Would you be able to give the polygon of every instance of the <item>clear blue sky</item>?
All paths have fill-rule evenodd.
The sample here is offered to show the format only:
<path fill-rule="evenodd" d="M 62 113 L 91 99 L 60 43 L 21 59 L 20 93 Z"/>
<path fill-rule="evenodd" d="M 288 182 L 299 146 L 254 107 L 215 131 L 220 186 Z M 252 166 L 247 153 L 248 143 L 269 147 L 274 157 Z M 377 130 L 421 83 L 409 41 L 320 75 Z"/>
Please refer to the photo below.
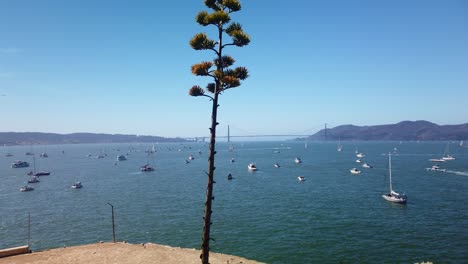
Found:
<path fill-rule="evenodd" d="M 313 133 L 322 128 L 325 121 L 331 127 L 343 124 L 368 125 L 395 123 L 404 120 L 426 120 L 441 124 L 468 123 L 468 2 L 463 0 L 417 1 L 346 1 L 277 1 L 243 0 L 243 11 L 233 14 L 232 19 L 242 24 L 253 42 L 244 48 L 230 48 L 225 51 L 237 60 L 236 66 L 247 66 L 251 76 L 239 87 L 223 94 L 220 102 L 219 133 L 226 133 L 226 126 L 230 123 L 233 133 L 277 134 Z M 0 131 L 30 131 L 63 133 L 80 132 L 93 132 L 158 135 L 167 137 L 208 135 L 211 108 L 208 100 L 188 96 L 188 89 L 195 84 L 204 85 L 210 80 L 191 75 L 190 65 L 215 57 L 211 52 L 191 50 L 188 42 L 193 35 L 201 31 L 212 35 L 213 29 L 199 26 L 194 20 L 196 13 L 206 9 L 202 0 L 172 1 L 124 1 L 0 0 L 0 126 Z"/>

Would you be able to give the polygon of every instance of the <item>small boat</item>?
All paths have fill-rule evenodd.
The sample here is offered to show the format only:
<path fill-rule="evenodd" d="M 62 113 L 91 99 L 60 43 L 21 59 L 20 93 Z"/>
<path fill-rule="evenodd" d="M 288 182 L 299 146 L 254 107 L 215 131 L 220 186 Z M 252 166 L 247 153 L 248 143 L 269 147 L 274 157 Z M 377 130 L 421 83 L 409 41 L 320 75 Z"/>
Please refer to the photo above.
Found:
<path fill-rule="evenodd" d="M 362 172 L 356 168 L 353 168 L 349 171 L 353 174 L 359 174 Z"/>
<path fill-rule="evenodd" d="M 42 153 L 41 152 L 40 157 L 45 158 L 49 157 L 48 156 L 46 153 Z"/>
<path fill-rule="evenodd" d="M 11 168 L 18 168 L 29 167 L 29 163 L 24 161 L 18 161 L 20 160 L 13 162 L 11 166 Z"/>
<path fill-rule="evenodd" d="M 447 160 L 441 159 L 429 159 L 429 161 L 434 162 L 444 162 Z"/>
<path fill-rule="evenodd" d="M 400 194 L 394 191 L 392 187 L 392 183 L 391 164 L 391 155 L 389 152 L 389 182 L 390 192 L 381 196 L 387 201 L 395 203 L 406 204 L 407 200 L 407 198 L 405 194 Z"/>
<path fill-rule="evenodd" d="M 14 155 L 10 153 L 6 153 L 5 155 L 6 157 L 10 157 Z"/>
<path fill-rule="evenodd" d="M 446 172 L 446 169 L 439 169 L 441 168 L 437 165 L 434 165 L 430 168 L 426 168 L 427 171 L 435 171 L 442 172 Z"/>
<path fill-rule="evenodd" d="M 35 173 L 32 171 L 31 171 L 26 174 L 30 176 L 31 176 Z"/>
<path fill-rule="evenodd" d="M 275 162 L 274 167 L 279 168 L 280 168 L 280 166 L 277 162 L 276 164 Z"/>
<path fill-rule="evenodd" d="M 361 166 L 364 168 L 372 168 L 374 167 L 366 163 L 365 163 Z"/>
<path fill-rule="evenodd" d="M 193 160 L 196 159 L 192 156 L 194 155 L 189 155 L 188 160 Z"/>
<path fill-rule="evenodd" d="M 280 151 L 279 150 L 275 150 L 275 151 L 272 152 L 274 153 L 280 153 Z"/>
<path fill-rule="evenodd" d="M 441 159 L 445 161 L 455 160 L 455 157 L 452 156 L 448 154 L 444 156 L 441 158 Z"/>
<path fill-rule="evenodd" d="M 145 165 L 141 167 L 140 166 L 140 170 L 146 172 L 150 171 L 154 171 L 154 168 L 148 164 Z"/>
<path fill-rule="evenodd" d="M 257 169 L 256 164 L 254 163 L 250 163 L 248 166 L 248 170 L 251 171 L 256 171 Z"/>
<path fill-rule="evenodd" d="M 302 160 L 298 157 L 296 157 L 294 161 L 297 165 L 298 164 L 302 163 Z"/>
<path fill-rule="evenodd" d="M 71 186 L 71 188 L 78 189 L 83 187 L 80 181 L 77 182 Z"/>
<path fill-rule="evenodd" d="M 34 153 L 30 152 L 26 152 L 25 155 L 34 155 Z"/>
<path fill-rule="evenodd" d="M 33 187 L 29 186 L 26 185 L 26 186 L 21 187 L 20 190 L 21 192 L 25 192 L 32 191 L 35 189 Z"/>
<path fill-rule="evenodd" d="M 233 178 L 232 174 L 230 172 L 227 177 L 228 180 L 232 180 Z"/>
<path fill-rule="evenodd" d="M 303 181 L 305 181 L 305 177 L 303 176 L 298 176 L 298 180 L 302 182 Z"/>
<path fill-rule="evenodd" d="M 450 142 L 448 142 L 447 145 L 446 149 L 444 153 L 444 156 L 440 159 L 447 161 L 455 160 L 455 157 L 451 156 L 449 152 L 450 146 Z"/>
<path fill-rule="evenodd" d="M 362 163 L 362 160 L 360 159 L 358 159 L 354 162 L 358 163 Z"/>
<path fill-rule="evenodd" d="M 189 160 L 185 160 L 185 164 L 187 164 L 191 162 Z"/>
<path fill-rule="evenodd" d="M 230 162 L 233 163 L 235 162 L 235 159 L 233 158 L 231 158 Z"/>
<path fill-rule="evenodd" d="M 343 146 L 341 144 L 341 139 L 339 138 L 338 146 L 337 147 L 337 151 L 339 152 L 343 151 Z"/>
<path fill-rule="evenodd" d="M 124 161 L 128 159 L 123 155 L 118 155 L 117 157 L 117 161 Z"/>
<path fill-rule="evenodd" d="M 51 174 L 50 172 L 42 171 L 35 173 L 32 175 L 37 176 L 47 176 Z"/>
<path fill-rule="evenodd" d="M 366 156 L 362 153 L 358 153 L 357 152 L 356 157 L 361 158 L 365 157 Z"/>
<path fill-rule="evenodd" d="M 101 159 L 99 158 L 104 158 L 106 156 L 102 155 L 97 155 L 96 158 Z"/>
<path fill-rule="evenodd" d="M 31 183 L 36 183 L 40 182 L 39 179 L 39 177 L 38 176 L 34 176 L 26 182 Z"/>

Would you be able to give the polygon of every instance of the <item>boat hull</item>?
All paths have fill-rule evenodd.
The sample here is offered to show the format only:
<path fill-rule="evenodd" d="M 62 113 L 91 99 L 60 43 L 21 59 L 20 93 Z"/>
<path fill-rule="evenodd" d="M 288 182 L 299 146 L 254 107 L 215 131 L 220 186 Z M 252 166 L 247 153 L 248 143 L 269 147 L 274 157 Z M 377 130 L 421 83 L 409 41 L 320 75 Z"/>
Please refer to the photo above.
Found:
<path fill-rule="evenodd" d="M 406 204 L 407 200 L 406 198 L 400 198 L 392 196 L 386 195 L 382 195 L 383 199 L 384 199 L 389 202 L 402 204 Z"/>

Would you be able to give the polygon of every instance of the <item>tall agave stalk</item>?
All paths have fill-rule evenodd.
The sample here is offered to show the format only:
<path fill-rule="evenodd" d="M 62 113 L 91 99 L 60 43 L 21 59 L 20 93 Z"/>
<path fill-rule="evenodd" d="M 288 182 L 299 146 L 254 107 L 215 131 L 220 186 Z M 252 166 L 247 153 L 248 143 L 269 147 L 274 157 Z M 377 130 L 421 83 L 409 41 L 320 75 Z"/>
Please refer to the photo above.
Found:
<path fill-rule="evenodd" d="M 223 55 L 223 50 L 228 46 L 236 46 L 241 47 L 249 44 L 250 40 L 248 35 L 244 33 L 240 24 L 234 22 L 230 22 L 230 14 L 241 10 L 241 6 L 238 0 L 204 0 L 205 5 L 212 10 L 212 12 L 202 11 L 197 14 L 196 18 L 196 22 L 203 26 L 211 25 L 216 27 L 218 35 L 217 41 L 211 39 L 204 33 L 198 33 L 191 39 L 190 44 L 193 49 L 198 50 L 210 50 L 214 52 L 216 56 L 212 62 L 206 61 L 196 64 L 191 67 L 192 73 L 197 76 L 206 76 L 211 78 L 212 82 L 208 83 L 205 89 L 197 85 L 193 86 L 189 91 L 190 96 L 201 96 L 209 98 L 212 103 L 212 109 L 210 133 L 210 139 L 208 165 L 208 179 L 206 193 L 202 242 L 201 248 L 202 252 L 200 257 L 203 264 L 209 264 L 209 250 L 211 219 L 212 213 L 213 191 L 215 164 L 215 152 L 217 117 L 219 95 L 226 90 L 240 86 L 240 81 L 245 80 L 248 76 L 248 70 L 244 67 L 238 67 L 234 69 L 228 68 L 236 62 L 231 56 Z M 223 34 L 229 35 L 231 41 L 227 43 L 223 43 Z M 205 94 L 205 90 L 211 93 L 211 95 Z"/>

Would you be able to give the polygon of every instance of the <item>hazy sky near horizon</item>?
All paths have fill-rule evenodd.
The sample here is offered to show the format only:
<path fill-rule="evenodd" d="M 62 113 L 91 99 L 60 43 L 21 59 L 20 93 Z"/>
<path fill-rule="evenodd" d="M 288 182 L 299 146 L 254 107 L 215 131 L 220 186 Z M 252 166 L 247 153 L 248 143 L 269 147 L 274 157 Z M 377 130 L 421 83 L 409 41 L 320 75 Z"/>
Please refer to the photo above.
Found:
<path fill-rule="evenodd" d="M 243 10 L 232 15 L 232 20 L 241 23 L 253 42 L 244 48 L 230 47 L 225 51 L 236 59 L 236 66 L 246 66 L 251 75 L 238 87 L 221 95 L 219 113 L 219 133 L 224 134 L 229 123 L 232 134 L 313 134 L 327 124 L 332 127 L 344 124 L 367 125 L 388 124 L 406 120 L 426 120 L 440 124 L 468 123 L 468 2 L 463 0 L 435 1 L 375 1 L 367 0 L 345 1 L 287 1 L 243 0 Z M 202 0 L 181 1 L 41 0 L 0 0 L 0 131 L 26 131 L 63 133 L 92 132 L 155 135 L 170 137 L 205 136 L 209 134 L 211 103 L 205 98 L 190 97 L 187 90 L 194 84 L 205 86 L 210 79 L 192 76 L 190 65 L 214 58 L 213 52 L 192 50 L 187 42 L 199 31 L 214 37 L 214 28 L 198 26 L 193 17 L 200 11 L 207 10 Z"/>

